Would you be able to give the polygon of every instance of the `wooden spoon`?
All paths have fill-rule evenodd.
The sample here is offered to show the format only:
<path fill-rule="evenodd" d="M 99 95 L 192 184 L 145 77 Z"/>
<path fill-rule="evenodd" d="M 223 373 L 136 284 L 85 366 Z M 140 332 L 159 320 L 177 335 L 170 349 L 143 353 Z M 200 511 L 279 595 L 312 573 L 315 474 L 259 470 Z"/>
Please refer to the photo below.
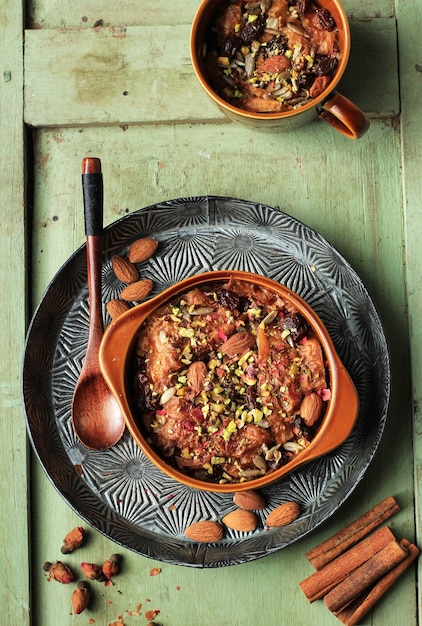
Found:
<path fill-rule="evenodd" d="M 82 443 L 88 448 L 102 450 L 110 448 L 121 438 L 125 425 L 122 413 L 100 370 L 98 357 L 99 349 L 104 330 L 102 318 L 101 291 L 103 199 L 103 185 L 100 160 L 96 158 L 84 158 L 82 164 L 82 181 L 84 205 L 89 303 L 89 329 L 87 349 L 79 379 L 74 391 L 72 406 L 72 420 L 74 431 Z"/>

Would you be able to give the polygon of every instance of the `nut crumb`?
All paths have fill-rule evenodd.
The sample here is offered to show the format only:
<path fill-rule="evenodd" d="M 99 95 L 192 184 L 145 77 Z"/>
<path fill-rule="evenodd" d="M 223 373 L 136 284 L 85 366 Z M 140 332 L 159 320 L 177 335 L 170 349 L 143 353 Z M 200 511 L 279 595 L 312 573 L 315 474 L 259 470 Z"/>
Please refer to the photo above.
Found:
<path fill-rule="evenodd" d="M 145 618 L 149 621 L 151 621 L 155 619 L 155 617 L 161 612 L 158 610 L 147 610 L 145 614 Z"/>
<path fill-rule="evenodd" d="M 150 576 L 152 577 L 157 575 L 161 573 L 161 568 L 155 567 L 150 570 Z"/>

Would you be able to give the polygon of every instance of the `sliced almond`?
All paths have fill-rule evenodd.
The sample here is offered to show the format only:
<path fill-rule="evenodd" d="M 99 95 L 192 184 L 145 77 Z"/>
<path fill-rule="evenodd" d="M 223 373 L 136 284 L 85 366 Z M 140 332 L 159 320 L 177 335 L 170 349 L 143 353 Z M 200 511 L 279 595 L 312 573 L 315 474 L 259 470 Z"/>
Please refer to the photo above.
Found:
<path fill-rule="evenodd" d="M 239 531 L 243 532 L 247 532 L 255 530 L 257 526 L 257 516 L 251 511 L 240 509 L 238 509 L 231 512 L 222 518 L 222 522 L 229 528 Z"/>
<path fill-rule="evenodd" d="M 128 256 L 129 260 L 133 263 L 139 263 L 149 259 L 155 252 L 158 246 L 158 240 L 151 238 L 142 238 L 133 242 L 129 248 L 128 252 Z"/>
<path fill-rule="evenodd" d="M 149 295 L 152 290 L 153 286 L 152 280 L 148 279 L 144 279 L 135 282 L 126 286 L 120 294 L 120 298 L 127 301 L 140 301 L 144 299 Z"/>
<path fill-rule="evenodd" d="M 280 527 L 289 524 L 299 517 L 300 513 L 300 508 L 297 502 L 287 502 L 283 504 L 272 510 L 266 519 L 266 525 L 269 527 Z"/>
<path fill-rule="evenodd" d="M 112 268 L 116 276 L 121 282 L 126 283 L 132 283 L 138 280 L 139 276 L 138 270 L 132 262 L 127 258 L 123 256 L 119 255 L 114 255 L 112 258 Z"/>
<path fill-rule="evenodd" d="M 107 311 L 112 319 L 115 319 L 130 308 L 128 303 L 118 299 L 113 299 L 106 303 L 106 307 Z"/>
<path fill-rule="evenodd" d="M 265 498 L 262 494 L 257 491 L 251 490 L 247 490 L 243 491 L 235 492 L 233 499 L 235 504 L 242 509 L 249 510 L 261 510 L 265 508 L 266 504 Z"/>
<path fill-rule="evenodd" d="M 195 522 L 185 530 L 185 535 L 190 539 L 199 542 L 205 542 L 209 543 L 216 542 L 222 539 L 224 532 L 222 525 L 215 521 L 205 520 L 203 521 Z"/>

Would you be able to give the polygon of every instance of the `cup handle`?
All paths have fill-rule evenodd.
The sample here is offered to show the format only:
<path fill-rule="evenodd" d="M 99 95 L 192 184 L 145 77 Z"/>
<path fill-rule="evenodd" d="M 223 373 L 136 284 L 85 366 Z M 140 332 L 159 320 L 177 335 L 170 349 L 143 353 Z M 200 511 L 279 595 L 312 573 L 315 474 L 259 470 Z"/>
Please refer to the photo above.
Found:
<path fill-rule="evenodd" d="M 333 91 L 325 100 L 323 100 L 317 108 L 318 115 L 334 128 L 347 137 L 354 139 L 359 139 L 369 129 L 369 121 L 365 114 L 352 102 L 349 99 L 337 92 Z"/>

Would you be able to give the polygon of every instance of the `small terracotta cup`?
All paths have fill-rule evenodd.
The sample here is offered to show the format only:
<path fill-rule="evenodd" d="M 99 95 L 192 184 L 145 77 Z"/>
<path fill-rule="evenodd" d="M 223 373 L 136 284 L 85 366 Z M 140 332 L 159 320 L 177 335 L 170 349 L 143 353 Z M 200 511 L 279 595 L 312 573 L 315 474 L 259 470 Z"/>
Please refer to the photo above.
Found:
<path fill-rule="evenodd" d="M 358 139 L 366 132 L 369 126 L 369 120 L 362 111 L 347 98 L 334 90 L 343 75 L 349 59 L 351 41 L 349 25 L 344 9 L 338 0 L 318 0 L 317 5 L 321 8 L 329 10 L 335 21 L 337 27 L 341 58 L 335 74 L 330 84 L 321 94 L 310 102 L 296 109 L 274 113 L 254 113 L 243 110 L 228 103 L 214 91 L 207 73 L 204 60 L 207 41 L 207 36 L 219 10 L 230 0 L 203 0 L 194 18 L 191 30 L 190 43 L 191 60 L 196 75 L 202 87 L 208 96 L 230 120 L 260 131 L 271 130 L 290 131 L 311 121 L 318 115 L 339 132 L 352 139 Z"/>
<path fill-rule="evenodd" d="M 355 387 L 348 373 L 338 357 L 329 334 L 319 318 L 313 310 L 305 301 L 282 285 L 269 278 L 251 273 L 239 271 L 218 270 L 189 277 L 175 284 L 153 298 L 130 309 L 119 316 L 107 327 L 100 347 L 99 356 L 100 368 L 105 379 L 121 408 L 127 427 L 138 446 L 157 467 L 173 479 L 187 486 L 208 491 L 223 493 L 260 488 L 286 475 L 299 466 L 333 450 L 343 443 L 351 433 L 358 415 L 359 401 Z M 251 283 L 271 290 L 288 300 L 300 311 L 313 329 L 322 346 L 328 365 L 331 395 L 323 420 L 314 438 L 306 449 L 288 463 L 273 472 L 242 483 L 220 484 L 207 482 L 194 478 L 171 466 L 148 443 L 131 410 L 129 381 L 133 381 L 133 372 L 129 371 L 137 333 L 141 325 L 153 311 L 187 290 L 214 282 L 226 282 L 231 278 Z"/>

